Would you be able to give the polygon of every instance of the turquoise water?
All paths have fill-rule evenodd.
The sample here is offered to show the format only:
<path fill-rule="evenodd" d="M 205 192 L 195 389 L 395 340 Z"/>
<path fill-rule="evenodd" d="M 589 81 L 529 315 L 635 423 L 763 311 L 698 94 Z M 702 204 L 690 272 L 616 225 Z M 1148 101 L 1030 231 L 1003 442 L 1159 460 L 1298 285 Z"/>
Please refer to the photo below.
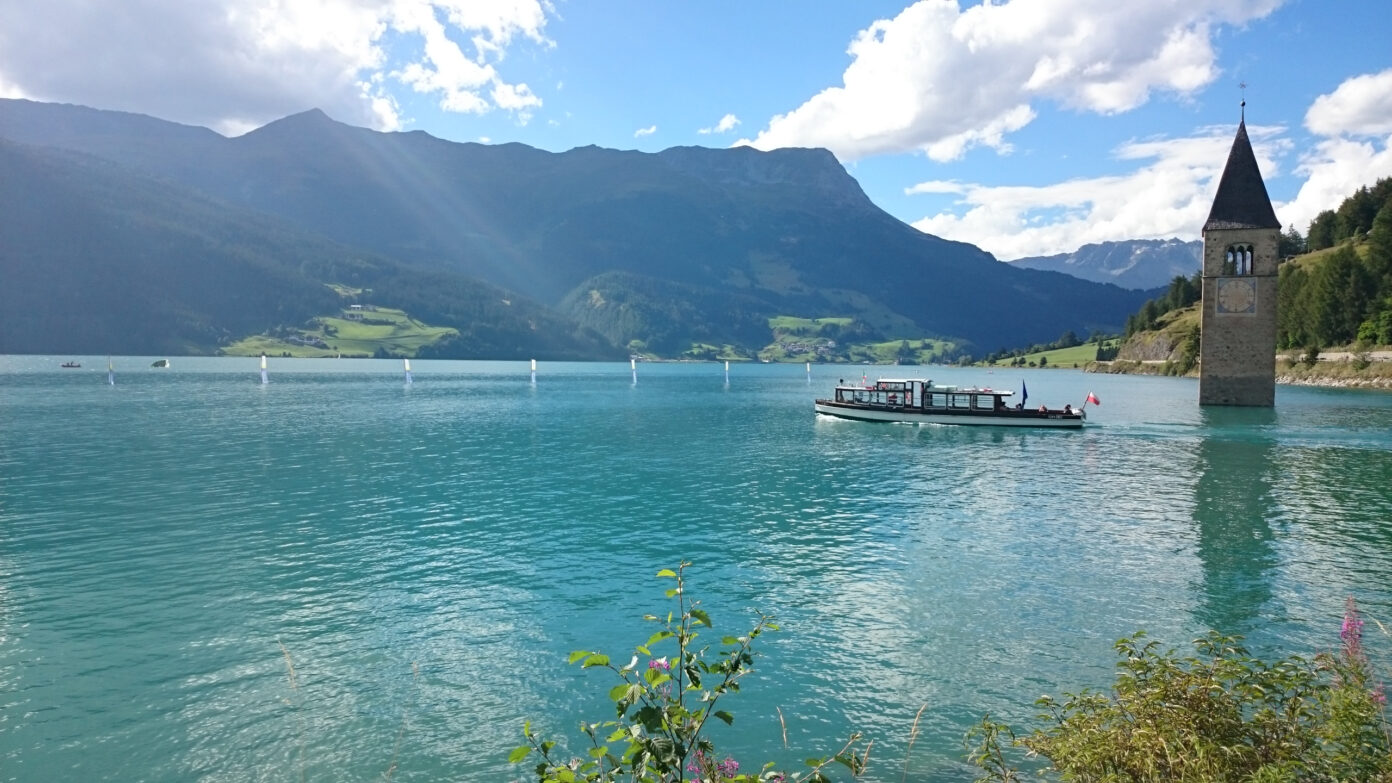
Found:
<path fill-rule="evenodd" d="M 585 364 L 541 365 L 533 386 L 526 363 L 417 362 L 411 387 L 392 361 L 271 360 L 269 385 L 259 384 L 257 359 L 174 358 L 170 370 L 150 369 L 152 357 L 116 359 L 116 386 L 106 386 L 106 357 L 80 358 L 83 369 L 58 369 L 63 357 L 0 357 L 0 780 L 164 781 L 337 780 L 510 780 L 524 775 L 505 761 L 524 720 L 580 749 L 575 723 L 612 717 L 605 674 L 566 665 L 569 650 L 598 649 L 623 658 L 653 630 L 640 616 L 668 610 L 655 571 L 690 559 L 689 587 L 714 617 L 716 636 L 745 630 L 760 610 L 779 619 L 755 674 L 729 703 L 737 730 L 716 735 L 722 749 L 749 765 L 770 757 L 786 764 L 834 750 L 851 730 L 875 739 L 869 780 L 924 781 L 968 780 L 960 737 L 984 713 L 1022 724 L 1036 696 L 1110 682 L 1115 638 L 1139 629 L 1180 647 L 1209 627 L 1245 635 L 1258 651 L 1309 654 L 1335 647 L 1345 595 L 1387 624 L 1392 601 L 1392 394 L 1279 387 L 1275 411 L 1199 410 L 1194 380 L 922 368 L 936 382 L 1029 387 L 1031 403 L 1078 404 L 1090 390 L 1103 401 L 1081 433 L 865 424 L 816 418 L 810 400 L 870 367 L 731 366 L 654 365 Z M 913 717 L 925 705 L 910 754 Z"/>

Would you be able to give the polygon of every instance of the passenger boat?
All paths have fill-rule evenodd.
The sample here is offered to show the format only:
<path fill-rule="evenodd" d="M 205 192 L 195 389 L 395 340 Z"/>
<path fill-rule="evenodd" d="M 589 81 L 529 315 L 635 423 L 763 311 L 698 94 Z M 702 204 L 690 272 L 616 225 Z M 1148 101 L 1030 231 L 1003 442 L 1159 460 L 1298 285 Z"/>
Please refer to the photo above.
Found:
<path fill-rule="evenodd" d="M 66 361 L 59 366 L 62 368 L 80 368 L 82 364 L 72 361 Z"/>
<path fill-rule="evenodd" d="M 1042 407 L 1027 409 L 1021 404 L 1012 406 L 1008 401 L 1014 392 L 1000 389 L 950 386 L 936 386 L 929 379 L 881 379 L 870 385 L 837 385 L 833 398 L 815 400 L 814 409 L 819 414 L 862 421 L 932 424 L 1060 428 L 1081 428 L 1087 419 L 1085 411 L 1068 405 L 1061 409 Z"/>

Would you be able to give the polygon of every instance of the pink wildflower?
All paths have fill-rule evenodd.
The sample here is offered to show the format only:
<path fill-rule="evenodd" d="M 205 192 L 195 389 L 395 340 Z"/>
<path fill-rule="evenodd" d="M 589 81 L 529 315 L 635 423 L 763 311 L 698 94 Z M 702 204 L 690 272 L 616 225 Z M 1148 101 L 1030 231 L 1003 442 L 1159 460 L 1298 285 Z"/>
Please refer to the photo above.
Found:
<path fill-rule="evenodd" d="M 1351 662 L 1361 662 L 1365 660 L 1361 644 L 1363 622 L 1359 616 L 1353 597 L 1349 596 L 1346 601 L 1346 607 L 1340 635 L 1343 642 L 1345 658 Z"/>
<path fill-rule="evenodd" d="M 651 670 L 656 670 L 664 672 L 669 672 L 671 667 L 666 658 L 651 659 L 648 668 Z"/>
<path fill-rule="evenodd" d="M 716 773 L 719 779 L 727 779 L 733 777 L 738 773 L 739 763 L 730 756 L 721 761 L 712 765 L 702 752 L 697 749 L 686 767 L 687 771 L 699 774 L 707 770 Z"/>

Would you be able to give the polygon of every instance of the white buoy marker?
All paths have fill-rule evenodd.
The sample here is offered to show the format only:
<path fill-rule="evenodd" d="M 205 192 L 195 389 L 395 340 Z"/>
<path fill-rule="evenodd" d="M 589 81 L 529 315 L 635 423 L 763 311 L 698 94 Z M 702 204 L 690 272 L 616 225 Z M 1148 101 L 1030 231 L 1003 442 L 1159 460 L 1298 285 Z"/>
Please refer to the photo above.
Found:
<path fill-rule="evenodd" d="M 411 385 L 413 381 L 409 358 L 403 358 L 404 366 L 405 385 Z"/>
<path fill-rule="evenodd" d="M 263 352 L 260 362 L 260 370 L 261 384 L 268 384 L 267 357 Z"/>
<path fill-rule="evenodd" d="M 536 380 L 537 362 L 534 358 L 530 360 L 530 376 L 531 384 L 535 386 Z"/>

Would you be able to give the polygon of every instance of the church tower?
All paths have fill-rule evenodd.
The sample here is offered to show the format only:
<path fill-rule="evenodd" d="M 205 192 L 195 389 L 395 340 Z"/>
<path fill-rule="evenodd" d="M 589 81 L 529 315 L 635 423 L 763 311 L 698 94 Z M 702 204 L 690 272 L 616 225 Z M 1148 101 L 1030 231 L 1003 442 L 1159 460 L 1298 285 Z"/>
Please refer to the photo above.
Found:
<path fill-rule="evenodd" d="M 1203 228 L 1202 304 L 1199 405 L 1274 406 L 1278 244 L 1281 226 L 1273 210 L 1246 131 L 1244 117 L 1240 123 L 1208 218 Z"/>

